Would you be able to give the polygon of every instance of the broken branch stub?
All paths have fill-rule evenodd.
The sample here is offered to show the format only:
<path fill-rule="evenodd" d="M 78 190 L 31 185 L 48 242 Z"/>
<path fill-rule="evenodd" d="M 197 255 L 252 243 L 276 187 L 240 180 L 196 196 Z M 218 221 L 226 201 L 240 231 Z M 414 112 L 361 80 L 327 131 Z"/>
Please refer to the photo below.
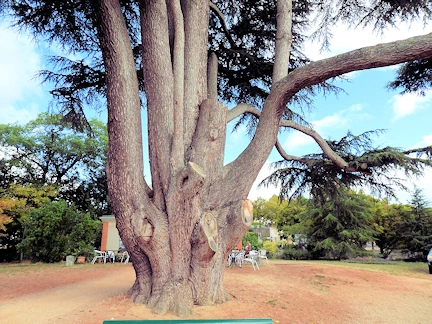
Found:
<path fill-rule="evenodd" d="M 151 223 L 146 220 L 144 220 L 141 228 L 142 238 L 145 240 L 143 241 L 149 242 L 153 235 L 153 227 Z"/>
<path fill-rule="evenodd" d="M 243 200 L 241 210 L 241 214 L 243 224 L 249 227 L 252 225 L 253 217 L 253 204 L 251 200 L 245 199 L 247 200 Z"/>
<path fill-rule="evenodd" d="M 217 250 L 217 244 L 218 232 L 217 221 L 213 214 L 209 213 L 205 213 L 201 219 L 201 225 L 206 236 L 208 241 L 209 246 L 215 253 Z"/>
<path fill-rule="evenodd" d="M 206 175 L 203 169 L 197 164 L 193 162 L 188 162 L 185 168 L 178 173 L 177 178 L 177 188 L 181 190 L 184 199 L 186 199 L 195 196 L 199 191 L 203 185 Z"/>

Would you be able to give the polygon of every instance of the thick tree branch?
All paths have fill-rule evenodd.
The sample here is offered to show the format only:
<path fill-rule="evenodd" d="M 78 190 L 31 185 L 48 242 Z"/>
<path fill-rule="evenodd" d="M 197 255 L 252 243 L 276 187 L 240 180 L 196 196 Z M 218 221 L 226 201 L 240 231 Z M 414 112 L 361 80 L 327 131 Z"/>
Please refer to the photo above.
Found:
<path fill-rule="evenodd" d="M 347 162 L 345 161 L 331 149 L 326 140 L 320 136 L 317 132 L 310 128 L 299 124 L 291 120 L 280 120 L 280 126 L 295 129 L 313 138 L 323 151 L 335 164 L 349 172 L 357 171 L 354 168 L 350 168 Z M 258 109 L 251 105 L 247 104 L 239 104 L 228 112 L 228 116 L 227 121 L 230 121 L 244 113 L 249 113 L 254 115 L 256 117 L 260 119 L 261 113 Z M 279 145 L 275 145 L 278 150 L 283 148 Z M 285 158 L 283 154 L 280 155 Z"/>
<path fill-rule="evenodd" d="M 302 89 L 322 82 L 330 78 L 354 71 L 380 67 L 392 65 L 415 59 L 432 57 L 432 33 L 422 36 L 413 37 L 408 39 L 359 49 L 327 59 L 315 62 L 296 69 L 285 78 L 273 85 L 272 89 L 264 104 L 260 119 L 254 137 L 248 146 L 239 156 L 236 160 L 226 166 L 226 180 L 225 185 L 229 188 L 225 191 L 227 195 L 233 195 L 233 191 L 242 189 L 245 193 L 252 185 L 253 179 L 262 167 L 275 144 L 282 114 L 286 105 L 295 94 Z M 230 187 L 228 180 L 235 185 Z M 237 184 L 241 182 L 241 187 Z"/>
<path fill-rule="evenodd" d="M 108 180 L 108 187 L 114 213 L 116 217 L 116 225 L 127 249 L 131 252 L 136 272 L 141 272 L 138 268 L 144 266 L 149 275 L 158 260 L 162 270 L 154 277 L 152 289 L 156 290 L 158 281 L 166 281 L 169 276 L 162 271 L 169 266 L 169 258 L 156 259 L 160 255 L 169 255 L 169 249 L 166 236 L 167 224 L 165 216 L 147 196 L 143 194 L 146 190 L 143 174 L 144 169 L 143 158 L 141 112 L 141 105 L 139 95 L 138 80 L 136 76 L 136 68 L 128 33 L 121 7 L 118 1 L 101 0 L 98 7 L 101 23 L 99 27 L 107 84 L 108 124 L 109 145 L 107 170 Z M 145 258 L 142 253 L 147 245 L 155 245 L 157 247 L 147 252 L 157 251 L 157 253 L 146 253 L 152 263 L 152 269 L 148 269 L 149 263 L 138 262 L 139 258 Z M 152 239 L 146 243 L 149 226 L 145 223 L 149 219 L 153 225 Z"/>
<path fill-rule="evenodd" d="M 217 100 L 218 98 L 218 87 L 217 83 L 218 69 L 218 59 L 215 53 L 211 53 L 208 59 L 207 70 L 207 99 Z"/>
<path fill-rule="evenodd" d="M 275 60 L 273 68 L 272 84 L 276 84 L 280 80 L 288 75 L 289 60 L 290 56 L 290 51 L 292 43 L 292 0 L 277 0 L 277 12 L 276 16 L 277 22 L 277 28 L 275 44 Z"/>
<path fill-rule="evenodd" d="M 260 117 L 261 113 L 257 108 L 252 105 L 248 104 L 242 103 L 236 106 L 228 111 L 227 116 L 227 123 L 231 121 L 245 113 L 249 113 L 253 115 L 258 118 Z"/>
<path fill-rule="evenodd" d="M 210 8 L 219 18 L 224 31 L 226 35 L 231 46 L 235 48 L 237 47 L 235 42 L 232 37 L 229 31 L 228 27 L 226 23 L 225 17 L 224 15 L 217 6 L 218 5 L 214 4 L 211 0 L 209 0 L 209 4 Z"/>
<path fill-rule="evenodd" d="M 199 106 L 203 100 L 207 98 L 207 61 L 208 53 L 207 49 L 208 35 L 209 11 L 209 4 L 205 1 L 182 1 L 182 6 L 184 18 L 185 34 L 185 72 L 184 121 L 184 136 L 185 152 L 189 148 L 192 142 L 199 114 Z"/>
<path fill-rule="evenodd" d="M 309 166 L 308 159 L 302 158 L 300 157 L 287 154 L 286 152 L 281 145 L 279 141 L 280 140 L 277 140 L 275 146 L 275 147 L 280 155 L 281 155 L 281 157 L 288 161 L 295 161 L 303 163 Z"/>
<path fill-rule="evenodd" d="M 275 85 L 266 101 L 267 104 L 275 105 L 281 110 L 295 94 L 303 88 L 317 84 L 326 80 L 349 72 L 381 67 L 393 65 L 415 59 L 419 59 L 432 57 L 432 33 L 426 35 L 413 37 L 403 40 L 366 47 L 312 63 L 295 70 Z"/>
<path fill-rule="evenodd" d="M 173 102 L 175 114 L 174 123 L 173 149 L 171 160 L 173 164 L 172 172 L 173 172 L 183 166 L 184 154 L 183 127 L 184 105 L 184 68 L 185 70 L 184 57 L 185 41 L 183 15 L 180 4 L 180 0 L 170 0 L 169 4 L 170 6 L 170 10 L 173 16 L 174 34 L 174 44 L 172 54 L 174 83 L 173 96 L 174 102 Z"/>
<path fill-rule="evenodd" d="M 152 144 L 149 148 L 149 156 L 154 194 L 154 201 L 161 210 L 165 210 L 165 195 L 168 191 L 171 172 L 170 168 L 171 162 L 171 149 L 174 130 L 174 124 L 173 69 L 170 50 L 167 5 L 165 0 L 148 0 L 143 2 L 140 8 L 141 18 L 141 29 L 143 49 L 144 73 L 144 80 L 145 88 L 152 91 L 146 91 L 148 118 L 148 131 L 149 137 L 148 142 Z M 163 92 L 163 96 L 159 95 Z"/>
<path fill-rule="evenodd" d="M 314 130 L 308 127 L 298 124 L 291 120 L 281 120 L 281 126 L 295 129 L 313 138 L 320 147 L 324 154 L 338 166 L 348 172 L 353 172 L 357 170 L 355 168 L 349 167 L 348 163 L 341 158 L 335 151 L 333 151 L 324 138 Z"/>

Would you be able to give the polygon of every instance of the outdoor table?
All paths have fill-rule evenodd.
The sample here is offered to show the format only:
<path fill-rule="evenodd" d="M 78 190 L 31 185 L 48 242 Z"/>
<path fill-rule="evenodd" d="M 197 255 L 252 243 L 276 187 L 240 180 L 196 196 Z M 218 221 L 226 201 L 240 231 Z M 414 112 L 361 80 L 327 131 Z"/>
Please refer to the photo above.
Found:
<path fill-rule="evenodd" d="M 235 266 L 241 267 L 241 263 L 239 263 L 237 259 L 237 255 L 243 251 L 237 250 L 232 250 L 232 251 L 229 256 L 229 259 L 232 259 L 227 261 L 229 261 L 229 267 L 231 267 L 231 268 Z"/>

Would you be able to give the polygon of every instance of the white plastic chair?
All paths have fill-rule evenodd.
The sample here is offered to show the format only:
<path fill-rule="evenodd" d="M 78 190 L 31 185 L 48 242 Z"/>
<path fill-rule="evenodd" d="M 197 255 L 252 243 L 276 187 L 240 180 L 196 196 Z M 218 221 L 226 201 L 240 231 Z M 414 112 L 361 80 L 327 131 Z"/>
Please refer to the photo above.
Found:
<path fill-rule="evenodd" d="M 267 251 L 263 249 L 259 250 L 259 258 L 262 259 L 266 259 L 267 265 L 268 263 L 268 259 L 266 255 L 266 253 Z"/>
<path fill-rule="evenodd" d="M 259 271 L 259 266 L 257 262 L 257 260 L 259 257 L 258 251 L 250 251 L 248 255 L 247 255 L 243 258 L 243 262 L 248 262 L 252 264 L 254 270 L 256 270 L 256 267 Z"/>
<path fill-rule="evenodd" d="M 94 250 L 94 253 L 95 255 L 91 262 L 91 264 L 94 264 L 95 263 L 97 259 L 103 259 L 105 264 L 106 257 L 105 259 L 105 253 L 104 251 Z"/>
<path fill-rule="evenodd" d="M 241 267 L 242 265 L 242 261 L 244 256 L 244 252 L 234 251 L 232 251 L 228 257 L 227 264 L 228 267 L 231 267 L 236 266 Z"/>
<path fill-rule="evenodd" d="M 125 264 L 129 262 L 130 257 L 127 251 L 124 251 L 122 254 L 121 261 L 119 262 L 123 263 L 123 259 Z"/>
<path fill-rule="evenodd" d="M 245 254 L 245 253 L 246 252 L 242 251 L 238 253 L 237 254 L 235 257 L 235 264 L 241 268 L 244 260 Z"/>
<path fill-rule="evenodd" d="M 104 262 L 105 264 L 107 259 L 112 263 L 115 263 L 115 256 L 116 258 L 114 251 L 106 251 L 105 254 L 106 252 Z"/>

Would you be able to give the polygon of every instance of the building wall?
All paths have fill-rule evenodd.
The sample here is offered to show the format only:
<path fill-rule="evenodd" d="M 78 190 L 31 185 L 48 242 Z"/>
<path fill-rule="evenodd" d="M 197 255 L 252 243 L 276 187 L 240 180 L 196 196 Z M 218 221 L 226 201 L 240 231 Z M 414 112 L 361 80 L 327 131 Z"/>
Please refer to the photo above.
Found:
<path fill-rule="evenodd" d="M 253 230 L 259 234 L 258 237 L 260 242 L 261 242 L 266 239 L 276 242 L 280 241 L 280 237 L 278 229 L 276 227 L 270 226 L 272 227 L 257 227 Z"/>
<path fill-rule="evenodd" d="M 118 231 L 116 227 L 116 223 L 115 218 L 113 215 L 107 215 L 100 217 L 100 218 L 103 223 L 102 238 L 101 245 L 101 249 L 102 251 L 111 250 L 115 251 L 119 250 L 120 237 Z"/>
<path fill-rule="evenodd" d="M 116 251 L 119 250 L 119 241 L 120 239 L 118 231 L 116 227 L 116 225 L 117 224 L 109 222 L 111 223 L 108 223 L 108 234 L 107 241 L 106 250 L 112 250 Z"/>

